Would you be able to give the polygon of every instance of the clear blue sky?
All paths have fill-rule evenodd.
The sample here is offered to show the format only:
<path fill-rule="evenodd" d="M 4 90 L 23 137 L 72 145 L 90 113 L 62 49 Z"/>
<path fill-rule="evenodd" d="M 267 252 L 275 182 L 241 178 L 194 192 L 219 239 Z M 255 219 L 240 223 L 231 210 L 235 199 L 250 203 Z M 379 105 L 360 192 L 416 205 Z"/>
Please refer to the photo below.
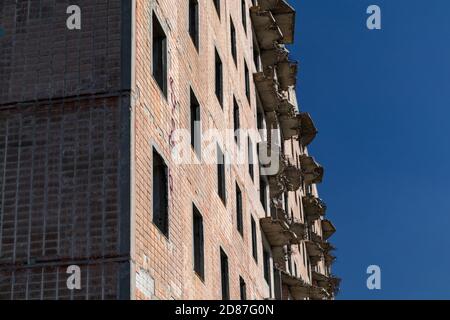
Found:
<path fill-rule="evenodd" d="M 291 49 L 294 58 L 300 62 L 298 90 L 301 109 L 311 113 L 320 132 L 309 150 L 325 168 L 325 179 L 320 188 L 321 195 L 328 204 L 328 217 L 334 221 L 338 231 L 331 240 L 338 248 L 334 272 L 343 279 L 339 299 L 450 299 L 450 107 L 450 0 L 304 0 L 291 2 L 297 8 L 296 44 Z M 366 287 L 366 268 L 373 263 L 382 268 L 382 291 L 369 291 Z M 369 31 L 366 27 L 367 7 L 373 4 L 380 5 L 382 12 L 382 31 Z"/>

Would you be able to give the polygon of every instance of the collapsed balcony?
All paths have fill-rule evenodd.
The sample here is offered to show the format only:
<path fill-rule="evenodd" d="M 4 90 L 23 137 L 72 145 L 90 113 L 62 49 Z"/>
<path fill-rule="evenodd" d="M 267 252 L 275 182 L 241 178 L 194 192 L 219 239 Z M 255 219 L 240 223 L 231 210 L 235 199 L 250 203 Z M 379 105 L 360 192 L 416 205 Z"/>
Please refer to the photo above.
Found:
<path fill-rule="evenodd" d="M 320 261 L 323 254 L 323 250 L 318 243 L 310 240 L 306 240 L 305 242 L 307 253 L 311 262 L 312 266 L 317 265 L 318 262 Z"/>
<path fill-rule="evenodd" d="M 319 219 L 323 216 L 325 215 L 327 207 L 323 200 L 312 195 L 307 195 L 309 196 L 304 196 L 302 199 L 305 216 L 308 222 L 313 222 Z"/>
<path fill-rule="evenodd" d="M 331 251 L 325 251 L 324 254 L 324 258 L 326 266 L 330 266 L 335 262 L 336 258 L 335 256 L 331 254 Z"/>
<path fill-rule="evenodd" d="M 323 234 L 324 241 L 330 238 L 336 231 L 336 229 L 332 222 L 330 220 L 324 219 L 326 220 L 322 220 L 321 222 Z"/>
<path fill-rule="evenodd" d="M 266 68 L 264 72 L 256 73 L 254 75 L 254 79 L 256 88 L 259 94 L 261 100 L 262 106 L 265 112 L 269 112 L 278 111 L 279 106 L 283 100 L 278 90 L 278 83 L 275 78 L 274 69 L 272 68 Z"/>
<path fill-rule="evenodd" d="M 296 85 L 297 79 L 298 67 L 298 63 L 296 62 L 289 61 L 285 61 L 283 62 L 279 62 L 276 69 L 277 69 L 277 78 L 279 83 L 280 89 L 285 91 L 292 87 Z"/>
<path fill-rule="evenodd" d="M 289 51 L 286 49 L 284 45 L 276 43 L 274 43 L 272 47 L 270 49 L 262 50 L 261 51 L 261 61 L 264 68 L 271 67 L 272 67 L 278 64 L 278 63 L 287 62 L 288 60 L 289 55 Z"/>
<path fill-rule="evenodd" d="M 287 251 L 285 246 L 276 246 L 278 247 L 273 247 L 271 248 L 272 252 L 272 256 L 273 262 L 277 269 L 280 270 L 285 271 L 287 270 L 286 265 L 286 264 L 288 260 L 288 255 L 291 254 L 289 251 Z"/>
<path fill-rule="evenodd" d="M 327 276 L 318 272 L 314 271 L 313 270 L 312 275 L 313 283 L 317 285 L 317 287 L 318 287 L 322 288 L 327 291 L 330 296 L 334 296 L 338 293 L 341 280 L 339 278 L 331 276 Z"/>
<path fill-rule="evenodd" d="M 295 24 L 296 11 L 284 0 L 259 0 L 258 4 L 262 10 L 267 11 L 271 11 L 283 35 L 283 42 L 286 44 L 292 44 L 294 40 Z"/>
<path fill-rule="evenodd" d="M 273 15 L 271 11 L 266 10 L 262 10 L 260 6 L 255 6 L 250 9 L 250 13 L 256 35 L 259 45 L 261 49 L 272 49 L 274 44 L 283 42 L 283 34 Z"/>
<path fill-rule="evenodd" d="M 296 114 L 295 113 L 297 109 L 297 108 L 293 103 L 288 100 L 290 99 L 283 99 L 280 103 L 277 111 L 280 116 L 289 116 L 291 117 Z"/>
<path fill-rule="evenodd" d="M 302 146 L 305 147 L 309 145 L 315 138 L 318 132 L 311 117 L 309 113 L 303 112 L 301 113 L 300 114 L 301 121 L 300 132 L 300 139 L 299 139 Z"/>
<path fill-rule="evenodd" d="M 330 299 L 331 297 L 327 290 L 324 289 L 324 288 L 316 286 L 311 286 L 309 293 L 309 296 L 311 300 L 323 300 Z"/>
<path fill-rule="evenodd" d="M 308 156 L 303 154 L 300 158 L 301 167 L 304 180 L 305 183 L 310 184 L 314 184 L 321 183 L 323 178 L 324 171 L 323 167 L 316 162 L 313 157 Z"/>
<path fill-rule="evenodd" d="M 294 162 L 288 158 L 287 165 L 284 169 L 283 173 L 286 178 L 286 189 L 289 191 L 294 192 L 300 188 L 302 184 L 302 177 L 301 170 L 295 166 Z"/>
<path fill-rule="evenodd" d="M 295 233 L 299 241 L 301 240 L 305 240 L 307 235 L 306 227 L 304 223 L 299 219 L 296 218 L 292 218 L 290 222 L 290 227 L 291 231 Z"/>
<path fill-rule="evenodd" d="M 290 293 L 295 300 L 304 300 L 310 297 L 309 296 L 311 286 L 305 282 L 305 281 L 300 278 L 294 276 L 282 270 L 280 270 L 282 283 L 288 286 L 289 290 Z"/>
<path fill-rule="evenodd" d="M 272 247 L 282 247 L 296 241 L 296 235 L 292 232 L 291 232 L 288 224 L 284 219 L 280 219 L 272 217 L 261 218 L 260 223 L 261 227 L 266 236 L 269 243 Z"/>
<path fill-rule="evenodd" d="M 311 118 L 310 114 L 306 113 L 291 114 L 285 113 L 280 116 L 279 120 L 284 139 L 287 140 L 291 139 L 293 137 L 298 136 L 300 142 L 303 147 L 308 146 L 315 138 L 318 132 Z"/>

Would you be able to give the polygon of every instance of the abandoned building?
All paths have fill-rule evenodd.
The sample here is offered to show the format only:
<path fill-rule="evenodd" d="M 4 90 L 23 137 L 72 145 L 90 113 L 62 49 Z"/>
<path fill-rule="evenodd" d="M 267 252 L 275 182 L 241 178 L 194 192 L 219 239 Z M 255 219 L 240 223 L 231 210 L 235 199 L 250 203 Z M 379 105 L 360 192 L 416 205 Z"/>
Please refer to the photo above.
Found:
<path fill-rule="evenodd" d="M 336 229 L 326 217 L 326 205 L 319 197 L 317 187 L 322 181 L 324 169 L 307 150 L 317 133 L 311 114 L 299 108 L 295 91 L 298 65 L 290 56 L 288 46 L 294 42 L 296 10 L 284 0 L 95 0 L 79 0 L 80 28 L 67 28 L 67 9 L 72 3 L 67 0 L 6 0 L 0 2 L 0 25 L 3 31 L 0 41 L 0 299 L 270 299 L 313 300 L 334 299 L 340 281 L 332 273 L 334 247 L 328 241 Z M 176 132 L 191 132 L 186 153 L 191 161 L 178 162 L 173 152 L 177 147 Z M 239 132 L 231 141 L 206 139 L 206 132 L 213 130 L 221 134 L 230 129 Z M 244 161 L 230 161 L 236 153 L 244 154 Z M 71 287 L 67 282 L 77 276 L 78 285 Z M 79 274 L 67 273 L 72 266 L 79 267 Z M 213 150 L 215 161 L 210 161 L 207 151 Z M 260 160 L 265 153 L 271 163 Z"/>

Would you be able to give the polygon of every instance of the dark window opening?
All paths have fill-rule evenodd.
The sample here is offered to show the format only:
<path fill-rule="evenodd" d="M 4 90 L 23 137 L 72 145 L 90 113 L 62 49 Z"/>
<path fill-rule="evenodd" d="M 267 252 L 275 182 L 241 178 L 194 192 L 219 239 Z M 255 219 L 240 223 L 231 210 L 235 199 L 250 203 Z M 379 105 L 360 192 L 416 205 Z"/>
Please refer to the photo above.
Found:
<path fill-rule="evenodd" d="M 221 1 L 219 0 L 213 0 L 214 5 L 217 13 L 219 17 L 220 20 L 221 12 Z"/>
<path fill-rule="evenodd" d="M 253 258 L 254 258 L 256 262 L 258 262 L 257 243 L 257 235 L 256 224 L 254 219 L 252 215 L 251 219 L 251 223 L 252 239 L 252 250 Z"/>
<path fill-rule="evenodd" d="M 248 101 L 250 102 L 250 81 L 249 70 L 246 62 L 244 60 L 245 72 L 245 90 Z"/>
<path fill-rule="evenodd" d="M 216 96 L 221 106 L 223 107 L 223 65 L 220 57 L 216 49 L 215 54 L 215 90 Z"/>
<path fill-rule="evenodd" d="M 271 288 L 271 284 L 270 267 L 270 255 L 268 251 L 264 249 L 263 254 L 263 259 L 264 259 L 263 263 L 264 273 L 264 277 L 266 281 L 270 288 Z"/>
<path fill-rule="evenodd" d="M 226 204 L 226 189 L 225 168 L 225 157 L 222 151 L 218 145 L 217 148 L 217 165 L 218 185 L 218 192 L 219 196 L 224 204 L 225 206 Z"/>
<path fill-rule="evenodd" d="M 167 237 L 169 232 L 168 223 L 168 169 L 162 157 L 153 149 L 153 222 L 160 231 Z"/>
<path fill-rule="evenodd" d="M 243 278 L 241 276 L 240 278 L 240 299 L 243 300 L 247 300 L 246 288 L 246 284 Z"/>
<path fill-rule="evenodd" d="M 239 105 L 237 102 L 235 97 L 233 97 L 233 119 L 234 131 L 235 131 L 234 135 L 236 143 L 238 143 L 239 145 L 240 139 L 240 133 L 239 135 L 240 127 L 240 114 Z"/>
<path fill-rule="evenodd" d="M 191 109 L 191 145 L 198 157 L 201 158 L 201 111 L 200 106 L 196 97 L 191 89 L 190 97 Z"/>
<path fill-rule="evenodd" d="M 247 5 L 245 0 L 242 0 L 241 4 L 242 18 L 242 22 L 244 29 L 244 30 L 247 34 Z"/>
<path fill-rule="evenodd" d="M 261 176 L 260 178 L 260 201 L 263 207 L 265 212 L 267 213 L 267 185 L 265 181 Z"/>
<path fill-rule="evenodd" d="M 236 185 L 236 205 L 237 225 L 237 229 L 240 234 L 243 235 L 243 203 L 242 194 L 241 190 L 237 184 Z"/>
<path fill-rule="evenodd" d="M 231 18 L 230 19 L 230 29 L 231 47 L 231 51 L 234 62 L 237 64 L 237 45 L 236 34 L 236 30 L 233 22 Z"/>
<path fill-rule="evenodd" d="M 277 269 L 276 268 L 275 263 L 273 263 L 274 277 L 274 296 L 276 300 L 281 300 L 282 298 L 282 288 L 281 273 L 282 272 Z"/>
<path fill-rule="evenodd" d="M 203 224 L 203 220 L 202 216 L 199 211 L 194 204 L 193 209 L 193 236 L 194 242 L 193 240 L 194 254 L 194 271 L 204 280 L 204 237 Z"/>
<path fill-rule="evenodd" d="M 222 296 L 222 300 L 229 300 L 230 298 L 229 285 L 229 277 L 228 262 L 228 258 L 222 248 L 220 251 L 221 267 L 221 278 Z"/>
<path fill-rule="evenodd" d="M 254 44 L 253 51 L 253 55 L 255 67 L 257 71 L 260 71 L 260 55 L 256 44 Z"/>
<path fill-rule="evenodd" d="M 167 97 L 167 38 L 163 29 L 156 15 L 153 12 L 153 75 L 159 87 L 165 96 Z"/>
<path fill-rule="evenodd" d="M 288 213 L 289 205 L 289 196 L 288 192 L 285 192 L 284 195 L 284 200 L 285 212 Z"/>
<path fill-rule="evenodd" d="M 190 0 L 189 3 L 189 33 L 194 44 L 197 49 L 198 49 L 199 45 L 199 5 L 197 0 Z"/>
<path fill-rule="evenodd" d="M 253 144 L 249 136 L 248 141 L 248 150 L 249 172 L 252 182 L 254 179 L 254 155 Z"/>

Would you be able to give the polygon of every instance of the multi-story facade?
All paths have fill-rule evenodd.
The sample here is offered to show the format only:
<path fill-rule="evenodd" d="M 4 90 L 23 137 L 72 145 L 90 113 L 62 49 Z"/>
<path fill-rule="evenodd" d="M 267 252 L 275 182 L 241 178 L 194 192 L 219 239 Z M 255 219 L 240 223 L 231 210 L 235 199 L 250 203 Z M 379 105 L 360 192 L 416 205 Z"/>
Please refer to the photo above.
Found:
<path fill-rule="evenodd" d="M 294 41 L 295 10 L 283 0 L 138 0 L 20 1 L 5 0 L 0 2 L 0 25 L 4 31 L 0 43 L 0 299 L 332 299 L 340 281 L 331 275 L 331 265 L 334 259 L 328 239 L 335 231 L 333 224 L 324 218 L 326 206 L 318 197 L 316 185 L 322 181 L 323 169 L 308 153 L 307 148 L 317 133 L 310 115 L 299 110 L 295 94 L 297 64 L 291 61 L 286 46 Z M 80 7 L 81 28 L 70 29 L 66 26 L 71 4 Z M 80 268 L 79 288 L 68 287 L 73 266 Z M 227 140 L 229 130 L 238 133 Z"/>

